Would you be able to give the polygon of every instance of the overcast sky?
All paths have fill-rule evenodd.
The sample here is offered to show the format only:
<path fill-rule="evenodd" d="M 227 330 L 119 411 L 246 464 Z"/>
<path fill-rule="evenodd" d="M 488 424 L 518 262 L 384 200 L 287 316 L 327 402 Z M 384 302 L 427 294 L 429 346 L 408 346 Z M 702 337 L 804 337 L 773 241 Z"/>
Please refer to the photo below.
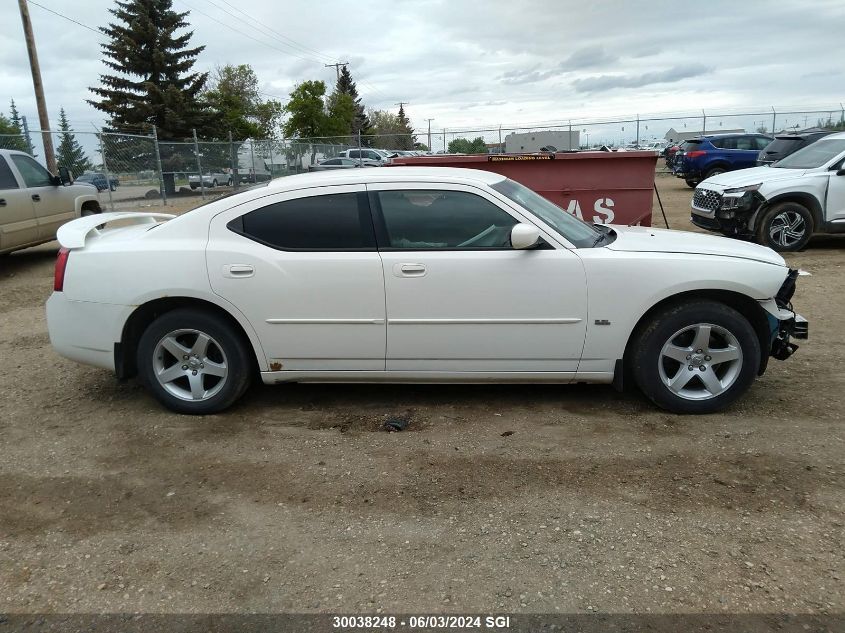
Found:
<path fill-rule="evenodd" d="M 318 78 L 334 84 L 335 70 L 323 64 L 346 60 L 367 107 L 396 110 L 395 102 L 403 101 L 414 126 L 422 130 L 433 117 L 433 129 L 503 125 L 535 125 L 543 122 L 710 109 L 737 112 L 753 106 L 836 106 L 845 99 L 845 67 L 842 44 L 845 4 L 842 0 L 721 1 L 577 2 L 558 0 L 428 0 L 414 1 L 356 0 L 173 0 L 174 9 L 191 12 L 188 19 L 194 31 L 192 45 L 206 45 L 197 62 L 202 71 L 218 65 L 248 63 L 257 71 L 264 92 L 283 101 L 297 82 Z M 100 35 L 29 4 L 53 126 L 63 105 L 75 129 L 88 130 L 104 121 L 100 113 L 84 102 L 101 72 Z M 4 0 L 0 8 L 0 83 L 3 87 L 0 109 L 7 113 L 10 97 L 36 128 L 37 117 L 17 2 Z M 108 22 L 112 0 L 37 0 L 42 5 L 95 28 Z M 651 125 L 651 131 L 662 136 L 668 126 Z"/>

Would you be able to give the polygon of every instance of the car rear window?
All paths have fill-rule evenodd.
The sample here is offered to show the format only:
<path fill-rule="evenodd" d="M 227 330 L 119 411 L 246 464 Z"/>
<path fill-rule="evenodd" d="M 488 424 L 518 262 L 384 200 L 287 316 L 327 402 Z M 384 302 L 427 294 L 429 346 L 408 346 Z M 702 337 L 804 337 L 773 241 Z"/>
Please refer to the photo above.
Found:
<path fill-rule="evenodd" d="M 776 137 L 766 148 L 766 152 L 774 154 L 784 154 L 792 152 L 799 147 L 806 140 L 802 137 Z"/>
<path fill-rule="evenodd" d="M 251 239 L 280 250 L 315 250 L 324 251 L 375 250 L 375 241 L 368 209 L 360 204 L 357 193 L 343 193 L 304 197 L 271 204 L 243 215 L 229 223 L 229 228 Z"/>

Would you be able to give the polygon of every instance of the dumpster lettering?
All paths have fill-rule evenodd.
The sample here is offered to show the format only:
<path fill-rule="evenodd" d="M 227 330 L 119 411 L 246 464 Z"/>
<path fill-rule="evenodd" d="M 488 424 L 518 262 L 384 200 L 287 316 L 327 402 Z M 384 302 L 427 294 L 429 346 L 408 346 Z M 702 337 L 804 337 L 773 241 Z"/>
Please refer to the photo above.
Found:
<path fill-rule="evenodd" d="M 613 223 L 615 216 L 613 209 L 614 205 L 614 201 L 610 198 L 598 198 L 593 205 L 593 210 L 594 214 L 591 218 L 587 218 L 587 222 L 600 223 L 608 224 Z M 583 215 L 579 201 L 573 198 L 565 208 L 567 212 L 582 220 L 585 219 Z"/>

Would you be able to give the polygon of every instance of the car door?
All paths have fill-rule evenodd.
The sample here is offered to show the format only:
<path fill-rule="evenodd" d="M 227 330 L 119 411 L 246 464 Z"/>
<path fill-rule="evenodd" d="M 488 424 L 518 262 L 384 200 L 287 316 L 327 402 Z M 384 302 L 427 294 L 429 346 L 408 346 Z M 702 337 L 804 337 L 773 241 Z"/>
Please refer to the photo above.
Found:
<path fill-rule="evenodd" d="M 12 154 L 11 159 L 29 191 L 35 213 L 39 240 L 49 240 L 54 238 L 59 227 L 64 223 L 77 217 L 71 198 L 62 195 L 61 185 L 56 185 L 52 176 L 47 170 L 30 156 L 22 154 Z"/>
<path fill-rule="evenodd" d="M 756 137 L 748 136 L 736 137 L 736 150 L 732 153 L 734 168 L 736 169 L 747 168 L 756 166 L 756 162 L 760 151 Z"/>
<path fill-rule="evenodd" d="M 213 291 L 237 307 L 251 323 L 259 337 L 271 368 L 276 371 L 353 370 L 383 370 L 385 349 L 385 315 L 383 274 L 363 185 L 324 187 L 272 194 L 240 205 L 216 215 L 211 222 L 207 250 L 208 273 Z"/>
<path fill-rule="evenodd" d="M 586 326 L 586 280 L 580 257 L 561 246 L 518 251 L 509 247 L 510 227 L 525 219 L 484 190 L 470 186 L 414 183 L 368 185 L 384 272 L 387 315 L 387 371 L 478 372 L 576 372 L 583 348 Z"/>
<path fill-rule="evenodd" d="M 20 188 L 15 174 L 7 162 L 6 157 L 0 156 L 0 251 L 4 251 L 38 241 L 38 225 L 30 194 L 27 190 Z"/>
<path fill-rule="evenodd" d="M 845 174 L 839 175 L 837 174 L 845 168 L 845 159 L 840 159 L 829 171 L 829 180 L 826 198 L 826 219 L 837 223 L 837 226 L 842 226 L 845 222 Z"/>

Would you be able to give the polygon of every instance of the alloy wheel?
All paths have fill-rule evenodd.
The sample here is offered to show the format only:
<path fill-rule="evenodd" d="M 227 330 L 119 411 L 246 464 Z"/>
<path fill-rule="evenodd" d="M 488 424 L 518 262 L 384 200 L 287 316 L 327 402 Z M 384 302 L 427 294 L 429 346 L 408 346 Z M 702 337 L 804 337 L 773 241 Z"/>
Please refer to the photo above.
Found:
<path fill-rule="evenodd" d="M 670 391 L 679 397 L 690 400 L 704 400 L 716 397 L 730 388 L 740 375 L 743 363 L 742 350 L 736 337 L 724 327 L 708 323 L 699 323 L 682 328 L 670 337 L 662 347 L 658 360 L 658 367 L 661 380 Z"/>
<path fill-rule="evenodd" d="M 769 235 L 772 242 L 784 248 L 789 248 L 800 242 L 804 237 L 806 230 L 806 223 L 801 214 L 795 211 L 786 210 L 775 216 L 772 220 L 769 229 Z"/>
<path fill-rule="evenodd" d="M 214 397 L 224 386 L 228 377 L 228 362 L 221 346 L 215 339 L 202 331 L 191 329 L 182 329 L 172 331 L 160 339 L 155 348 L 152 361 L 155 376 L 161 386 L 168 392 L 179 399 L 191 401 L 202 401 Z"/>

